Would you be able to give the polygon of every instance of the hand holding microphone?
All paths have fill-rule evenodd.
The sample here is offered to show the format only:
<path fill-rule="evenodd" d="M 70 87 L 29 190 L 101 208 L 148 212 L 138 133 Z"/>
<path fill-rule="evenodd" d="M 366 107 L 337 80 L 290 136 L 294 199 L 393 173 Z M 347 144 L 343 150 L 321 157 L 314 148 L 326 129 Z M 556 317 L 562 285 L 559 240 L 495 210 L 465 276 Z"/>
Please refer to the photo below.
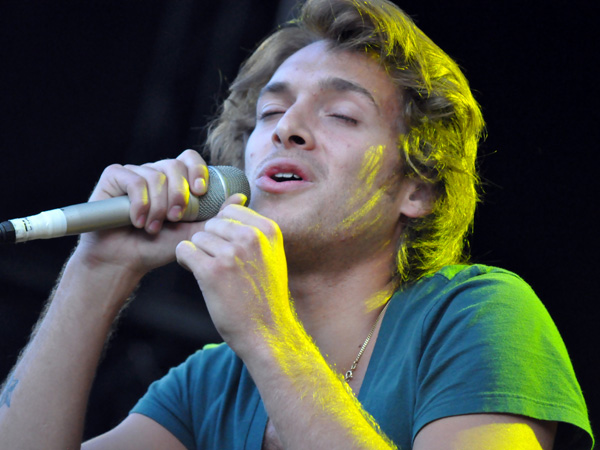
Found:
<path fill-rule="evenodd" d="M 131 225 L 130 210 L 130 202 L 128 196 L 118 196 L 112 198 L 75 205 L 43 212 L 39 214 L 23 218 L 6 221 L 0 224 L 0 242 L 9 243 L 23 242 L 35 239 L 45 239 Z M 236 193 L 241 193 L 250 198 L 250 190 L 248 182 L 243 172 L 235 167 L 225 166 L 208 166 L 209 178 L 208 188 L 205 195 L 198 197 L 191 195 L 187 206 L 182 215 L 180 221 L 203 221 L 215 216 L 226 199 Z"/>

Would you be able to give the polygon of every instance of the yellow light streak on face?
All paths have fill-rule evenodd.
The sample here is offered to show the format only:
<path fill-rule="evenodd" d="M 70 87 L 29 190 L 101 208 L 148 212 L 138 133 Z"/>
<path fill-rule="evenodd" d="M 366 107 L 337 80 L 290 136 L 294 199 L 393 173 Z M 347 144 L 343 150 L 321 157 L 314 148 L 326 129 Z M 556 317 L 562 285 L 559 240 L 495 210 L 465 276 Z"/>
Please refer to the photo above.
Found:
<path fill-rule="evenodd" d="M 382 290 L 377 292 L 366 300 L 365 304 L 366 312 L 370 312 L 381 307 L 390 299 L 394 292 L 394 285 L 390 283 L 386 288 Z"/>
<path fill-rule="evenodd" d="M 456 450 L 465 450 L 475 448 L 483 450 L 503 450 L 507 449 L 516 450 L 543 450 L 536 437 L 535 433 L 529 425 L 521 423 L 493 423 L 478 426 L 459 432 L 456 438 L 452 443 L 450 448 Z"/>
<path fill-rule="evenodd" d="M 386 147 L 383 145 L 371 146 L 364 156 L 363 166 L 359 174 L 359 178 L 364 180 L 365 186 L 370 189 L 373 185 L 377 174 L 380 170 L 382 166 L 384 152 Z"/>
<path fill-rule="evenodd" d="M 373 195 L 349 216 L 342 221 L 339 227 L 340 230 L 346 230 L 355 224 L 360 225 L 359 230 L 364 230 L 374 223 L 380 218 L 380 214 L 370 218 L 368 222 L 361 223 L 361 220 L 369 216 L 369 213 L 374 210 L 383 195 L 383 191 L 378 191 Z M 357 203 L 359 193 L 354 199 Z"/>
<path fill-rule="evenodd" d="M 353 196 L 349 197 L 346 207 L 355 211 L 343 220 L 338 227 L 338 231 L 345 231 L 356 224 L 360 224 L 360 230 L 361 232 L 379 219 L 379 215 L 370 218 L 367 222 L 361 223 L 376 207 L 385 191 L 380 188 L 373 192 L 376 181 L 383 165 L 385 145 L 377 145 L 369 148 L 364 155 L 361 169 L 358 175 L 358 179 L 362 189 L 357 189 Z"/>

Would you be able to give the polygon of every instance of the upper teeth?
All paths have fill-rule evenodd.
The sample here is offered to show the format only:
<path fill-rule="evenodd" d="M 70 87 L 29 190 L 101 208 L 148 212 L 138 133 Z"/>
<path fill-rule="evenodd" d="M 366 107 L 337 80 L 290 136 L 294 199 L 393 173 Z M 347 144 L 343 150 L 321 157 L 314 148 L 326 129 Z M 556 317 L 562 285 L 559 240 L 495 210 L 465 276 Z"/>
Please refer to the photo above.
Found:
<path fill-rule="evenodd" d="M 300 180 L 302 179 L 298 176 L 292 173 L 278 173 L 274 175 L 274 178 L 278 179 L 287 180 Z"/>

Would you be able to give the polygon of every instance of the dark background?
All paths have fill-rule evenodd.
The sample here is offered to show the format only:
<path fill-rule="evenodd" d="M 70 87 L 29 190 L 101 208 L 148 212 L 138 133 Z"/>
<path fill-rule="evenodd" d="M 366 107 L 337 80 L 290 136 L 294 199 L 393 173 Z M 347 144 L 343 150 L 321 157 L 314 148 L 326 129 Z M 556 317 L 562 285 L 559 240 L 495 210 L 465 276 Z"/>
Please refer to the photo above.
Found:
<path fill-rule="evenodd" d="M 174 156 L 199 142 L 203 127 L 240 63 L 257 41 L 287 17 L 292 2 L 270 0 L 136 1 L 4 1 L 0 3 L 0 221 L 85 201 L 104 167 L 111 163 L 141 163 Z M 594 210 L 598 193 L 596 156 L 598 139 L 597 16 L 592 1 L 491 2 L 450 0 L 437 2 L 410 0 L 399 3 L 416 21 L 420 27 L 462 65 L 487 119 L 489 136 L 482 146 L 481 168 L 486 185 L 486 198 L 477 215 L 472 251 L 474 261 L 502 266 L 520 274 L 533 286 L 554 318 L 570 352 L 596 428 L 600 417 L 596 367 L 598 358 L 597 232 Z M 154 272 L 143 283 L 137 299 L 128 310 L 100 368 L 91 399 L 86 436 L 98 434 L 117 424 L 149 384 L 206 342 L 218 341 L 193 278 L 175 264 Z M 23 346 L 62 265 L 77 239 L 73 237 L 0 247 L 0 379 L 6 376 Z"/>

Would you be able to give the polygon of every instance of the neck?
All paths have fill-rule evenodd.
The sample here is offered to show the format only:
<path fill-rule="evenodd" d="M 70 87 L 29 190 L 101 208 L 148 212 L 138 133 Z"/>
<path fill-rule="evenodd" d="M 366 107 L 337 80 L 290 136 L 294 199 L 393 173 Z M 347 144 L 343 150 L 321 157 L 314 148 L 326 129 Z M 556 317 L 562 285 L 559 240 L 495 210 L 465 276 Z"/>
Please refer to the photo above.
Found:
<path fill-rule="evenodd" d="M 340 372 L 347 370 L 357 354 L 385 303 L 393 293 L 394 288 L 391 278 L 390 263 L 389 259 L 356 261 L 341 270 L 296 270 L 289 270 L 289 286 L 297 313 L 306 330 L 312 337 L 329 363 L 337 366 Z M 373 347 L 375 338 L 368 344 Z"/>

